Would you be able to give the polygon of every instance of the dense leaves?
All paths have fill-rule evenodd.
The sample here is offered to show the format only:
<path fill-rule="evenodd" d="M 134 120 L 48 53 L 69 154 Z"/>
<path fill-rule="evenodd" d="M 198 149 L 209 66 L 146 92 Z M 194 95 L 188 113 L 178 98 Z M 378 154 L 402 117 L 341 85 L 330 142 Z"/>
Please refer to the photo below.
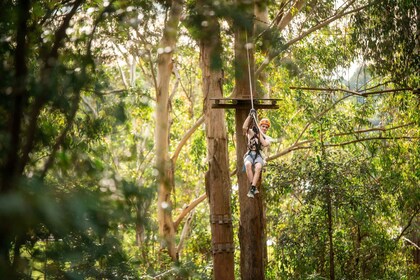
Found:
<path fill-rule="evenodd" d="M 251 25 L 231 1 L 212 1 L 195 11 L 195 1 L 187 1 L 176 50 L 159 49 L 159 44 L 172 1 L 2 1 L 0 5 L 0 188 L 0 275 L 10 279 L 152 279 L 212 279 L 212 255 L 208 205 L 205 201 L 196 207 L 189 223 L 183 219 L 178 225 L 176 241 L 184 243 L 176 264 L 160 248 L 156 212 L 156 182 L 154 128 L 162 120 L 154 119 L 156 96 L 158 54 L 174 50 L 169 109 L 170 115 L 170 157 L 177 150 L 179 142 L 202 114 L 202 96 L 200 90 L 199 56 L 196 39 L 212 33 L 206 24 L 209 17 L 218 17 L 222 24 L 222 59 L 213 64 L 224 69 L 224 78 L 220 85 L 228 96 L 234 91 L 234 31 L 237 24 Z M 364 95 L 370 89 L 394 89 L 400 87 L 418 87 L 418 6 L 416 1 L 374 1 L 350 18 L 342 18 L 311 33 L 290 45 L 289 41 L 339 12 L 336 1 L 310 1 L 299 10 L 290 2 L 266 1 L 267 15 L 273 22 L 268 29 L 256 30 L 255 47 L 256 66 L 266 64 L 266 56 L 279 58 L 266 65 L 266 80 L 257 83 L 271 97 L 281 99 L 279 110 L 259 112 L 259 116 L 271 118 L 270 135 L 279 141 L 272 144 L 269 156 L 275 156 L 264 171 L 263 183 L 267 214 L 267 279 L 342 279 L 409 279 L 418 276 L 419 268 L 413 257 L 419 231 L 420 193 L 419 96 L 410 91 L 388 92 Z M 174 219 L 190 202 L 204 193 L 204 174 L 207 168 L 205 130 L 201 125 L 186 142 L 175 163 L 173 202 Z M 234 111 L 226 111 L 231 171 L 236 167 Z M 233 181 L 232 212 L 234 231 L 239 229 L 239 209 L 236 185 Z M 289 10 L 295 19 L 282 31 L 275 26 Z M 315 91 L 290 89 L 291 86 L 340 88 L 347 91 Z M 359 54 L 364 62 L 353 75 L 348 73 Z M 351 8 L 361 7 L 367 1 L 355 1 Z M 238 264 L 239 251 L 234 256 Z M 238 278 L 241 269 L 235 267 Z"/>
<path fill-rule="evenodd" d="M 355 15 L 354 20 L 355 24 L 352 39 L 352 43 L 358 47 L 360 53 L 363 57 L 379 75 L 386 76 L 390 76 L 390 80 L 400 86 L 404 86 L 419 87 L 420 56 L 419 54 L 418 23 L 418 1 L 407 1 L 391 0 L 389 1 L 370 1 L 370 5 L 362 12 Z M 418 74 L 413 76 L 413 72 Z"/>

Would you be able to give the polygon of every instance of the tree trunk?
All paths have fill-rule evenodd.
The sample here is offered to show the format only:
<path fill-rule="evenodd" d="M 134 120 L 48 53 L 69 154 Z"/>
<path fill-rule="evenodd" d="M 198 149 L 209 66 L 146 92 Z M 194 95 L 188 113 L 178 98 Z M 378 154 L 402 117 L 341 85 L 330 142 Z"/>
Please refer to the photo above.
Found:
<path fill-rule="evenodd" d="M 332 203 L 331 192 L 331 188 L 328 184 L 326 191 L 327 199 L 327 210 L 328 228 L 329 248 L 329 278 L 330 280 L 334 280 L 335 278 L 335 271 L 334 256 L 333 235 L 333 231 L 332 210 Z M 325 170 L 324 172 L 329 172 Z"/>
<path fill-rule="evenodd" d="M 264 279 L 264 260 L 265 244 L 263 200 L 263 193 L 259 183 L 257 186 L 261 193 L 253 199 L 247 197 L 249 183 L 245 172 L 242 172 L 243 168 L 243 157 L 247 149 L 247 141 L 242 132 L 242 126 L 252 106 L 247 109 L 236 109 L 235 119 L 236 123 L 237 165 L 237 173 L 239 189 L 240 215 L 239 239 L 241 248 L 240 257 L 240 263 L 241 279 Z M 252 89 L 253 98 L 255 98 L 254 61 L 254 48 L 249 48 L 247 53 L 246 44 L 253 43 L 253 26 L 252 22 L 254 6 L 254 1 L 247 1 L 244 3 L 238 0 L 238 5 L 243 10 L 243 14 L 245 18 L 250 20 L 248 30 L 239 25 L 235 33 L 235 80 L 236 86 L 235 97 L 242 98 L 251 98 L 250 80 Z"/>
<path fill-rule="evenodd" d="M 204 33 L 209 35 L 200 39 L 200 58 L 203 80 L 204 109 L 207 141 L 207 156 L 209 163 L 209 169 L 206 174 L 205 179 L 207 196 L 210 204 L 210 217 L 212 237 L 212 244 L 214 271 L 214 279 L 227 280 L 234 279 L 234 252 L 233 233 L 230 202 L 231 190 L 228 155 L 227 136 L 224 110 L 211 108 L 211 103 L 210 98 L 223 98 L 223 93 L 222 89 L 223 77 L 220 54 L 222 50 L 221 46 L 220 29 L 217 19 L 211 16 L 208 20 L 209 24 Z"/>
<path fill-rule="evenodd" d="M 415 265 L 417 269 L 415 276 L 420 278 L 420 249 L 418 249 L 420 246 L 420 218 L 416 217 L 413 221 L 413 230 L 410 236 L 411 241 L 415 243 L 414 244 L 418 247 L 413 246 L 413 262 Z"/>
<path fill-rule="evenodd" d="M 256 5 L 255 9 L 255 13 L 256 19 L 255 26 L 256 34 L 262 34 L 262 40 L 261 51 L 264 56 L 268 56 L 269 50 L 269 46 L 270 42 L 268 37 L 270 32 L 268 32 L 270 19 L 269 18 L 267 6 L 264 2 L 259 5 Z M 269 89 L 269 84 L 267 81 L 267 73 L 263 71 L 255 78 L 260 82 L 256 84 L 257 90 L 264 98 L 268 98 L 270 94 Z"/>
<path fill-rule="evenodd" d="M 182 0 L 173 0 L 171 6 L 169 16 L 160 45 L 162 52 L 158 57 L 158 85 L 156 99 L 156 121 L 155 142 L 156 162 L 158 189 L 158 211 L 159 233 L 162 242 L 161 247 L 167 249 L 170 256 L 173 260 L 177 260 L 175 241 L 175 231 L 172 218 L 172 208 L 171 195 L 173 183 L 173 168 L 172 163 L 169 157 L 169 84 L 172 71 L 172 58 L 176 43 L 178 26 L 182 10 Z"/>

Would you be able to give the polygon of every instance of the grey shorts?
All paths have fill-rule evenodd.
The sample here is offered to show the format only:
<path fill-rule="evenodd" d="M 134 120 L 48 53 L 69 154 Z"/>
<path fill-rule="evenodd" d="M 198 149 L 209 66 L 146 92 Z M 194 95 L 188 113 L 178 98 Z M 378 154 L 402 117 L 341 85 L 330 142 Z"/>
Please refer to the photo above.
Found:
<path fill-rule="evenodd" d="M 247 161 L 251 162 L 251 164 L 255 165 L 256 163 L 260 163 L 263 167 L 264 165 L 264 160 L 261 155 L 256 153 L 256 151 L 249 151 L 251 152 L 247 152 L 244 156 L 244 163 L 245 165 Z"/>

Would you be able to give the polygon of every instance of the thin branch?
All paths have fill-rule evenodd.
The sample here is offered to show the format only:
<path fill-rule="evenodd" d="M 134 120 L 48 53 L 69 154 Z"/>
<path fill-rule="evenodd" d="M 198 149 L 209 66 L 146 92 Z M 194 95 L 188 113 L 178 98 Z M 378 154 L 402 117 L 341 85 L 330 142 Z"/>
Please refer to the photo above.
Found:
<path fill-rule="evenodd" d="M 387 82 L 383 82 L 370 87 L 365 89 L 365 91 L 368 91 L 379 87 L 388 85 L 388 84 L 392 82 L 388 81 L 385 81 Z"/>
<path fill-rule="evenodd" d="M 345 12 L 344 12 L 350 5 L 355 1 L 351 1 L 350 4 L 339 13 L 334 16 L 333 16 L 321 23 L 309 29 L 300 35 L 293 39 L 289 41 L 283 46 L 283 50 L 287 49 L 288 48 L 292 45 L 301 40 L 312 33 L 326 26 L 330 23 L 340 18 L 349 14 L 357 12 L 369 6 L 370 4 L 362 6 L 353 10 Z M 271 61 L 281 53 L 284 51 L 278 51 L 268 56 L 266 60 L 259 66 L 255 74 L 257 76 L 261 75 L 260 74 Z"/>
<path fill-rule="evenodd" d="M 80 98 L 81 94 L 79 90 L 75 95 L 74 99 L 73 100 L 72 109 L 67 119 L 67 124 L 57 139 L 53 147 L 50 155 L 44 166 L 44 168 L 42 172 L 41 173 L 40 178 L 43 179 L 54 162 L 55 156 L 59 148 L 63 143 L 67 134 L 73 125 L 76 114 L 79 107 Z"/>
<path fill-rule="evenodd" d="M 204 121 L 204 116 L 201 116 L 196 122 L 185 134 L 179 143 L 171 159 L 171 160 L 175 166 L 175 164 L 181 150 L 187 141 L 191 136 Z"/>
<path fill-rule="evenodd" d="M 332 147 L 343 146 L 360 142 L 375 140 L 407 140 L 420 139 L 420 137 L 414 136 L 398 136 L 394 137 L 374 137 L 362 138 L 350 141 L 334 144 L 326 144 L 323 146 L 328 147 Z"/>
<path fill-rule="evenodd" d="M 382 90 L 378 91 L 366 92 L 361 95 L 365 96 L 372 95 L 386 93 L 390 93 L 404 91 L 412 91 L 415 89 L 411 88 L 404 88 L 400 89 L 396 89 Z"/>
<path fill-rule="evenodd" d="M 92 44 L 94 37 L 94 35 L 96 31 L 99 24 L 106 14 L 107 14 L 112 11 L 113 7 L 113 2 L 114 4 L 115 0 L 111 0 L 113 1 L 110 1 L 108 6 L 103 9 L 96 20 L 93 25 L 92 31 L 86 48 L 88 57 L 91 58 L 92 54 L 91 52 Z"/>
<path fill-rule="evenodd" d="M 189 234 L 191 230 L 191 224 L 193 220 L 195 210 L 193 208 L 189 213 L 183 228 L 181 233 L 177 248 L 177 257 L 179 258 L 181 252 L 184 246 L 184 243 Z"/>
<path fill-rule="evenodd" d="M 104 95 L 114 94 L 123 93 L 127 92 L 127 89 L 117 89 L 103 92 L 92 89 L 85 89 L 86 92 L 89 92 L 94 93 L 94 94 L 103 96 Z"/>
<path fill-rule="evenodd" d="M 118 60 L 117 58 L 116 63 L 120 73 L 120 75 L 122 79 L 123 84 L 126 90 L 129 89 L 129 88 L 124 72 Z"/>
<path fill-rule="evenodd" d="M 413 91 L 416 89 L 412 88 L 391 89 L 390 89 L 374 91 L 369 91 L 371 92 L 365 91 L 363 92 L 359 91 L 354 91 L 346 89 L 340 88 L 329 88 L 309 87 L 297 87 L 293 86 L 288 88 L 293 89 L 299 90 L 320 91 L 329 91 L 333 92 L 338 91 L 346 92 L 351 94 L 359 96 L 364 97 L 371 95 L 386 93 L 400 92 L 403 91 Z"/>
<path fill-rule="evenodd" d="M 311 146 L 300 146 L 298 142 L 297 144 L 291 146 L 274 155 L 267 157 L 266 160 L 268 162 L 283 156 L 293 151 L 303 149 L 310 149 L 313 147 Z"/>
<path fill-rule="evenodd" d="M 86 106 L 90 107 L 89 108 L 92 112 L 96 120 L 98 117 L 98 112 L 96 110 L 86 97 L 82 96 L 81 95 L 82 100 Z"/>
<path fill-rule="evenodd" d="M 402 239 L 406 241 L 412 245 L 417 249 L 420 250 L 420 247 L 414 242 L 405 237 L 402 237 Z"/>
<path fill-rule="evenodd" d="M 76 13 L 80 6 L 84 1 L 82 0 L 76 0 L 72 8 L 68 14 L 67 14 L 62 23 L 55 33 L 55 38 L 49 57 L 52 58 L 57 58 L 58 54 L 58 51 L 62 44 L 65 37 L 66 38 L 67 36 L 66 31 L 70 24 L 70 22 L 72 18 Z"/>
<path fill-rule="evenodd" d="M 415 210 L 413 214 L 410 218 L 407 224 L 403 229 L 399 235 L 396 239 L 396 241 L 397 241 L 403 237 L 403 236 L 408 229 L 411 225 L 414 219 L 420 212 L 420 206 L 419 208 Z"/>
<path fill-rule="evenodd" d="M 151 150 L 147 151 L 146 155 L 144 156 L 144 160 L 143 160 L 139 163 L 138 164 L 139 160 L 138 158 L 137 163 L 136 174 L 138 174 L 137 178 L 138 177 L 141 178 L 144 171 L 144 168 L 142 173 L 140 173 L 140 172 L 143 165 L 147 166 L 151 166 L 149 165 L 153 158 L 153 149 L 149 149 Z"/>
<path fill-rule="evenodd" d="M 313 146 L 303 146 L 309 143 L 312 143 L 316 140 L 310 139 L 312 140 L 308 140 L 296 142 L 291 146 L 274 155 L 271 156 L 266 159 L 268 161 L 276 159 L 289 153 L 296 150 L 303 149 L 309 149 Z M 331 147 L 342 146 L 364 141 L 376 140 L 393 139 L 419 139 L 420 137 L 412 136 L 400 136 L 396 137 L 380 137 L 360 138 L 355 140 L 334 144 L 329 144 L 323 145 L 326 147 Z M 414 124 L 414 122 L 410 123 L 404 124 L 398 126 L 387 128 L 374 128 L 361 130 L 350 132 L 340 133 L 332 135 L 331 137 L 334 137 L 355 134 L 359 134 L 371 132 L 375 131 L 379 131 L 383 132 L 393 130 L 404 127 L 409 126 Z"/>
<path fill-rule="evenodd" d="M 351 132 L 345 132 L 332 135 L 332 137 L 348 135 L 353 134 L 357 134 L 370 132 L 379 131 L 383 132 L 398 129 L 404 127 L 410 126 L 415 124 L 414 122 L 410 122 L 410 123 L 400 125 L 388 128 L 381 127 L 377 128 L 373 128 L 361 130 L 359 130 Z"/>
<path fill-rule="evenodd" d="M 312 121 L 306 124 L 306 125 L 298 137 L 295 142 L 295 144 L 299 142 L 299 141 L 310 125 L 314 123 L 314 121 L 318 119 L 324 115 L 334 107 L 340 102 L 349 97 L 353 95 L 361 96 L 364 97 L 368 95 L 369 95 L 392 92 L 392 90 L 377 91 L 369 93 L 360 93 L 353 91 L 345 89 L 323 88 L 298 87 L 289 87 L 292 89 L 314 90 L 329 91 L 341 91 L 346 92 L 352 94 L 343 97 L 339 99 L 335 102 L 328 108 L 326 109 L 315 117 Z M 394 91 L 402 91 L 407 90 L 409 89 L 398 89 Z"/>
<path fill-rule="evenodd" d="M 329 18 L 317 25 L 309 29 L 297 37 L 291 40 L 285 44 L 286 48 L 290 46 L 314 32 L 326 26 L 330 23 L 340 18 L 349 14 L 357 12 L 371 5 L 369 4 L 365 5 L 350 11 L 345 12 L 346 9 L 356 1 L 352 0 L 346 7 L 344 7 L 342 11 L 333 16 Z"/>
<path fill-rule="evenodd" d="M 181 78 L 174 62 L 175 61 L 172 61 L 172 65 L 173 65 L 172 69 L 172 73 L 175 75 L 176 79 L 176 80 L 171 93 L 169 97 L 170 104 L 174 97 L 177 92 L 178 86 L 180 84 Z M 181 86 L 182 88 L 182 83 Z"/>
<path fill-rule="evenodd" d="M 347 98 L 353 96 L 351 95 L 346 95 L 348 96 L 343 96 L 343 97 L 339 99 L 335 102 L 329 107 L 327 108 L 319 114 L 310 122 L 308 122 L 296 140 L 294 144 L 295 144 L 298 142 L 309 127 L 311 125 L 318 119 L 325 115 L 328 112 L 333 108 L 340 102 Z"/>
<path fill-rule="evenodd" d="M 147 47 L 149 44 L 144 38 L 140 32 L 136 29 L 135 30 L 137 35 L 144 45 L 147 51 L 147 60 L 149 63 L 149 65 L 155 88 L 156 92 L 158 91 L 158 85 L 157 80 L 154 69 L 153 64 L 152 56 L 151 53 L 150 48 Z"/>
<path fill-rule="evenodd" d="M 83 0 L 76 0 L 71 10 L 65 17 L 61 25 L 55 33 L 55 39 L 49 54 L 44 58 L 45 66 L 42 71 L 41 78 L 42 82 L 49 85 L 50 72 L 55 65 L 49 61 L 56 61 L 59 55 L 58 51 L 62 45 L 64 40 L 67 36 L 66 31 L 70 24 L 72 18 L 76 13 Z M 26 135 L 26 142 L 23 148 L 22 155 L 19 162 L 18 167 L 18 172 L 22 173 L 26 165 L 29 160 L 29 155 L 32 150 L 34 146 L 35 136 L 38 120 L 40 113 L 47 100 L 44 95 L 42 95 L 35 99 L 31 112 L 29 123 Z M 47 87 L 42 90 L 48 92 L 49 90 Z"/>
<path fill-rule="evenodd" d="M 174 64 L 173 71 L 175 75 L 178 79 L 181 86 L 181 88 L 190 102 L 192 101 L 190 95 L 189 95 L 187 90 L 182 82 L 178 69 L 175 63 Z"/>
<path fill-rule="evenodd" d="M 277 14 L 270 25 L 270 27 L 274 25 L 275 24 L 277 25 L 282 19 L 284 15 L 285 11 L 285 7 L 292 1 L 290 0 L 286 1 L 282 1 L 280 4 L 280 7 L 278 12 Z"/>
<path fill-rule="evenodd" d="M 185 207 L 184 208 L 178 217 L 174 222 L 174 226 L 175 230 L 176 230 L 183 218 L 190 212 L 199 204 L 207 198 L 207 194 L 205 193 L 199 197 L 194 200 L 188 205 Z"/>
<path fill-rule="evenodd" d="M 341 91 L 349 93 L 355 95 L 359 96 L 363 96 L 363 94 L 358 92 L 346 89 L 340 88 L 327 88 L 309 87 L 297 87 L 291 86 L 290 89 L 302 90 L 317 91 L 333 91 L 331 92 Z"/>
<path fill-rule="evenodd" d="M 175 274 L 177 269 L 178 268 L 173 268 L 169 269 L 169 270 L 157 275 L 151 278 L 154 279 L 162 279 L 163 277 L 167 277 L 169 273 L 170 274 Z"/>

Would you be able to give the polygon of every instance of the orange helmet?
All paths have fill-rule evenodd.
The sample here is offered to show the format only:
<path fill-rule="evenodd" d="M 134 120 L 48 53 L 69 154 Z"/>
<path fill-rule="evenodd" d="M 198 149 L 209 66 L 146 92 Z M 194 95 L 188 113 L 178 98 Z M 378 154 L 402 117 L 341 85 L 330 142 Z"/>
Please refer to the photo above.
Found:
<path fill-rule="evenodd" d="M 265 125 L 269 128 L 271 125 L 270 120 L 266 118 L 264 118 L 260 120 L 259 125 L 260 126 Z"/>

